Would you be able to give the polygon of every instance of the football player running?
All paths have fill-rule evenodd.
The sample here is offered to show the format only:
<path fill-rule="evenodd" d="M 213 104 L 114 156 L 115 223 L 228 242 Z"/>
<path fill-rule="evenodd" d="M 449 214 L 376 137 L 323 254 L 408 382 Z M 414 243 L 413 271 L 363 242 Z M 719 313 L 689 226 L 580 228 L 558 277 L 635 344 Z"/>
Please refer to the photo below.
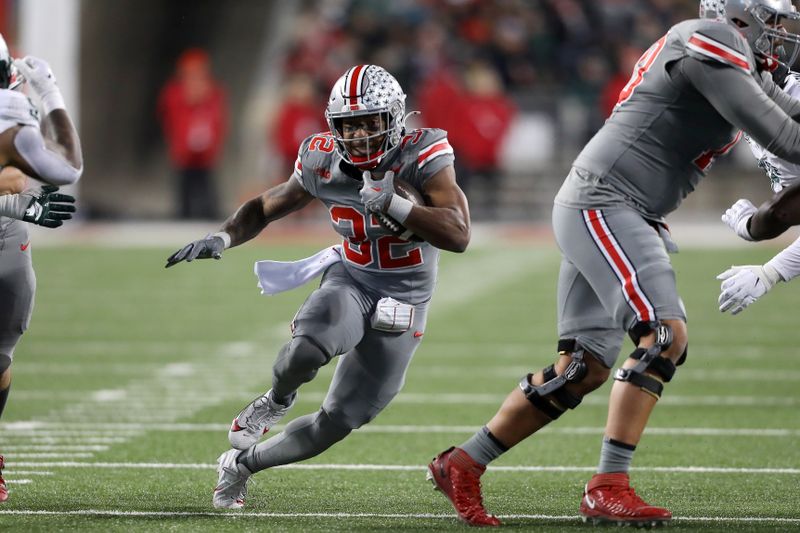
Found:
<path fill-rule="evenodd" d="M 302 144 L 290 179 L 242 205 L 222 226 L 219 232 L 185 246 L 168 259 L 167 267 L 184 260 L 221 257 L 224 249 L 250 241 L 270 223 L 306 205 L 316 197 L 328 208 L 333 229 L 343 237 L 340 249 L 320 252 L 315 260 L 299 262 L 298 272 L 315 263 L 326 266 L 320 286 L 307 298 L 292 322 L 292 339 L 282 347 L 272 368 L 272 388 L 245 407 L 234 419 L 228 437 L 233 448 L 218 457 L 218 483 L 213 494 L 214 507 L 235 509 L 243 507 L 249 477 L 257 471 L 314 457 L 376 417 L 402 388 L 407 367 L 424 334 L 427 311 L 435 283 L 439 249 L 463 253 L 470 239 L 470 220 L 466 198 L 456 183 L 453 152 L 444 131 L 436 129 L 405 130 L 405 94 L 396 79 L 380 66 L 360 65 L 350 68 L 333 86 L 325 114 L 331 131 L 310 136 Z M 326 397 L 318 411 L 295 419 L 275 436 L 259 444 L 260 437 L 286 415 L 296 401 L 298 389 L 336 356 L 341 356 Z M 378 223 L 378 214 L 388 214 L 423 241 L 409 241 L 394 235 Z M 427 205 L 416 205 L 395 193 L 393 178 L 401 178 L 422 192 Z M 275 280 L 262 276 L 262 286 Z"/>
<path fill-rule="evenodd" d="M 740 199 L 723 214 L 722 219 L 737 235 L 748 241 L 762 240 L 764 234 L 774 234 L 793 224 L 793 219 L 800 219 L 800 205 L 789 205 L 797 201 L 798 188 L 800 184 L 800 165 L 781 159 L 769 152 L 749 137 L 745 137 L 759 165 L 770 179 L 772 190 L 777 194 L 759 209 L 747 199 Z M 800 238 L 763 265 L 735 265 L 716 277 L 721 280 L 719 303 L 721 312 L 730 311 L 732 315 L 738 314 L 765 294 L 778 282 L 788 281 L 800 275 Z M 800 100 L 800 75 L 781 66 L 773 73 L 773 79 L 785 92 L 794 98 Z M 775 229 L 765 231 L 765 223 L 770 223 Z M 784 220 L 777 220 L 780 215 Z"/>
<path fill-rule="evenodd" d="M 11 381 L 11 366 L 15 347 L 28 325 L 32 313 L 36 281 L 32 264 L 27 222 L 51 228 L 61 226 L 75 210 L 73 196 L 57 193 L 58 186 L 76 183 L 82 172 L 82 158 L 79 138 L 66 110 L 63 98 L 48 64 L 42 60 L 31 56 L 12 61 L 4 39 L 0 36 L 0 179 L 0 259 L 0 368 L 0 416 L 8 398 Z M 22 92 L 11 89 L 19 86 L 23 78 L 30 94 L 38 103 L 38 110 Z M 25 190 L 28 175 L 46 185 Z M 6 486 L 0 475 L 0 503 L 9 497 Z M 0 474 L 4 466 L 0 455 Z"/>
<path fill-rule="evenodd" d="M 800 164 L 800 103 L 779 90 L 769 75 L 777 60 L 778 47 L 796 50 L 800 37 L 785 28 L 799 17 L 789 0 L 701 0 L 699 18 L 678 23 L 642 55 L 610 118 L 580 153 L 556 197 L 553 212 L 554 233 L 563 256 L 558 285 L 558 357 L 553 365 L 524 377 L 487 425 L 458 447 L 441 452 L 429 466 L 429 478 L 448 497 L 462 520 L 473 525 L 499 525 L 499 519 L 487 513 L 482 501 L 480 478 L 488 463 L 577 405 L 609 378 L 627 332 L 636 346 L 614 375 L 598 469 L 585 488 L 579 510 L 586 521 L 642 525 L 660 524 L 671 520 L 670 510 L 645 503 L 630 484 L 628 473 L 636 449 L 650 415 L 663 390 L 687 356 L 686 316 L 667 251 L 676 250 L 663 220 L 703 178 L 714 158 L 730 150 L 742 130 L 774 154 Z"/>

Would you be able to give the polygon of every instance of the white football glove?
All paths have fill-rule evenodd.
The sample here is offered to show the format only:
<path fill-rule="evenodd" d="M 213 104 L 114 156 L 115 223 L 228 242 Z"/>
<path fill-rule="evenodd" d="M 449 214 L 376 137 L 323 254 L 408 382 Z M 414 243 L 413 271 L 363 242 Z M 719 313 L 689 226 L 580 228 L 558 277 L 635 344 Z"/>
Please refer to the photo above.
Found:
<path fill-rule="evenodd" d="M 769 291 L 777 282 L 783 280 L 775 268 L 768 264 L 763 265 L 754 265 L 734 266 L 718 275 L 717 279 L 722 280 L 721 291 L 718 301 L 720 305 L 719 309 L 722 313 L 730 310 L 732 315 L 736 315 Z"/>
<path fill-rule="evenodd" d="M 750 241 L 754 240 L 747 229 L 747 225 L 749 220 L 757 210 L 756 206 L 746 199 L 740 199 L 735 203 L 723 214 L 721 218 L 731 229 L 735 231 L 738 236 L 745 240 Z"/>
<path fill-rule="evenodd" d="M 57 85 L 55 77 L 48 63 L 42 59 L 32 56 L 26 56 L 24 59 L 15 59 L 14 64 L 19 74 L 24 78 L 27 85 L 42 104 L 42 108 L 45 116 L 55 109 L 65 109 L 63 98 Z"/>
<path fill-rule="evenodd" d="M 394 183 L 394 172 L 390 170 L 384 174 L 383 178 L 376 180 L 372 179 L 370 171 L 364 171 L 362 175 L 363 179 L 363 185 L 359 192 L 361 199 L 367 210 L 377 213 L 385 213 L 389 207 L 392 198 L 395 194 Z"/>

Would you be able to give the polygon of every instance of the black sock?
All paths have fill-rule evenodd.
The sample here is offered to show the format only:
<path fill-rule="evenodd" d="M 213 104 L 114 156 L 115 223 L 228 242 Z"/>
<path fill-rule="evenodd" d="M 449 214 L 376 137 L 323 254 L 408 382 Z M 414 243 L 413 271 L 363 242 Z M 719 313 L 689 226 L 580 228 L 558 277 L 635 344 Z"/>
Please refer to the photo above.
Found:
<path fill-rule="evenodd" d="M 10 389 L 10 383 L 9 386 L 5 389 L 1 391 L 0 392 L 0 416 L 2 416 L 3 411 L 6 404 Z"/>

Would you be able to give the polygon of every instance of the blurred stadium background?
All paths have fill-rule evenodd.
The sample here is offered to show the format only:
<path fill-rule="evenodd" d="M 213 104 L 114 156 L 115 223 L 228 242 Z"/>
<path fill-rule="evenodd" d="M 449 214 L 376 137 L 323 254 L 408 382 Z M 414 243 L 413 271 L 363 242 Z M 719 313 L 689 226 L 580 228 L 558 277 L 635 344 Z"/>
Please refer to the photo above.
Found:
<path fill-rule="evenodd" d="M 555 334 L 554 303 L 558 256 L 548 229 L 552 199 L 574 156 L 603 120 L 639 54 L 677 20 L 696 16 L 697 0 L 295 0 L 0 0 L 0 28 L 17 56 L 36 54 L 50 61 L 82 136 L 86 172 L 76 188 L 81 218 L 58 231 L 36 230 L 33 240 L 39 291 L 33 321 L 16 352 L 14 385 L 0 428 L 0 451 L 6 458 L 11 498 L 0 511 L 0 530 L 219 531 L 450 530 L 456 525 L 450 506 L 424 483 L 423 465 L 442 448 L 460 442 L 489 418 L 521 374 L 552 362 Z M 273 356 L 288 334 L 287 323 L 313 285 L 271 298 L 259 297 L 251 271 L 255 259 L 294 260 L 336 240 L 323 210 L 310 208 L 269 230 L 258 243 L 227 252 L 223 261 L 204 261 L 163 271 L 164 258 L 178 246 L 213 229 L 245 199 L 288 177 L 298 140 L 320 126 L 329 86 L 349 65 L 368 62 L 382 64 L 398 77 L 409 96 L 408 109 L 423 110 L 415 123 L 448 128 L 476 221 L 473 243 L 465 255 L 444 254 L 426 339 L 411 366 L 406 389 L 380 418 L 325 454 L 296 467 L 258 475 L 242 519 L 209 508 L 216 456 L 225 449 L 227 420 L 265 386 Z M 771 190 L 742 144 L 717 163 L 710 176 L 670 220 L 683 251 L 673 259 L 690 318 L 693 354 L 655 413 L 635 463 L 636 487 L 656 503 L 670 504 L 677 518 L 673 531 L 786 531 L 800 526 L 799 362 L 793 340 L 796 287 L 782 287 L 734 319 L 717 311 L 717 274 L 733 263 L 762 263 L 775 251 L 776 243 L 747 247 L 719 222 L 719 216 L 736 198 L 766 199 Z M 596 464 L 609 387 L 594 394 L 581 409 L 503 457 L 485 478 L 488 505 L 514 528 L 578 531 L 577 507 L 583 485 Z M 213 174 L 220 202 L 218 219 L 184 221 L 180 216 L 175 172 L 161 128 L 160 97 L 186 50 L 203 50 L 227 101 L 227 133 Z M 333 371 L 330 364 L 303 391 L 291 418 L 317 408 Z"/>
<path fill-rule="evenodd" d="M 212 72 L 228 96 L 228 131 L 214 175 L 222 217 L 246 199 L 288 176 L 299 139 L 324 126 L 322 115 L 331 83 L 352 63 L 379 63 L 397 76 L 409 96 L 408 109 L 424 111 L 413 123 L 448 128 L 456 151 L 458 169 L 477 221 L 548 221 L 552 198 L 574 156 L 607 116 L 641 52 L 676 21 L 697 16 L 697 0 L 406 0 L 384 1 L 353 0 L 301 1 L 238 0 L 232 3 L 209 0 L 3 0 L 0 4 L 0 28 L 16 54 L 36 54 L 50 60 L 74 117 L 78 117 L 87 167 L 79 186 L 81 215 L 88 221 L 168 220 L 177 216 L 175 180 L 160 126 L 158 96 L 183 51 L 194 47 L 208 52 Z M 724 158 L 674 219 L 715 219 L 730 201 L 747 194 L 755 200 L 765 198 L 770 192 L 743 142 L 730 157 Z"/>

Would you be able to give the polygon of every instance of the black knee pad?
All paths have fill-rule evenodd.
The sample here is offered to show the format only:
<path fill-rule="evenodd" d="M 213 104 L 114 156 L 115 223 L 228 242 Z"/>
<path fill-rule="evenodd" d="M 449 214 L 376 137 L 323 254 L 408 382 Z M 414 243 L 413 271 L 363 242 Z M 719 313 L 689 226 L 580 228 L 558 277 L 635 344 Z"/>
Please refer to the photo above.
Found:
<path fill-rule="evenodd" d="M 663 390 L 663 383 L 671 381 L 677 366 L 669 359 L 661 355 L 672 344 L 673 334 L 670 326 L 659 321 L 639 322 L 629 332 L 632 340 L 637 344 L 642 337 L 656 331 L 655 343 L 649 348 L 636 348 L 629 357 L 639 361 L 636 365 L 630 368 L 619 368 L 614 376 L 614 380 L 629 382 L 639 387 L 644 391 L 657 399 L 661 397 Z M 681 361 L 685 358 L 685 351 Z"/>
<path fill-rule="evenodd" d="M 680 366 L 684 364 L 688 356 L 688 342 L 687 345 L 678 361 L 677 360 L 676 366 Z"/>
<path fill-rule="evenodd" d="M 10 368 L 12 361 L 11 357 L 7 355 L 3 354 L 0 354 L 0 374 L 4 372 Z"/>
<path fill-rule="evenodd" d="M 554 420 L 558 418 L 568 409 L 574 409 L 581 403 L 582 398 L 571 393 L 564 388 L 569 383 L 578 383 L 586 377 L 588 370 L 586 363 L 583 359 L 584 349 L 573 339 L 561 339 L 558 343 L 558 350 L 560 355 L 568 355 L 573 359 L 562 374 L 557 374 L 553 365 L 546 367 L 543 371 L 544 384 L 536 386 L 531 383 L 532 374 L 523 377 L 519 385 L 526 398 L 539 410 Z"/>

